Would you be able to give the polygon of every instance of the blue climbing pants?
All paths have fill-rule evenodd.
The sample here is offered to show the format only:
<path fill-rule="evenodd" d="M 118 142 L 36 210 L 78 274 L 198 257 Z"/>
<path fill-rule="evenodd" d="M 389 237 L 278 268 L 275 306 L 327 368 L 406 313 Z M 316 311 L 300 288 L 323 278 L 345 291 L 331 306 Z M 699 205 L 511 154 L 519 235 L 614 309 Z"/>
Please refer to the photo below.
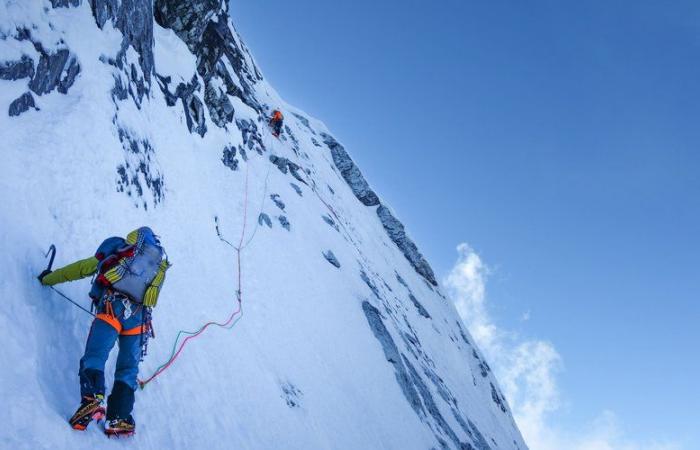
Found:
<path fill-rule="evenodd" d="M 99 302 L 96 317 L 92 324 L 87 341 L 84 355 L 81 359 L 79 372 L 81 396 L 105 395 L 104 371 L 106 362 L 112 349 L 118 340 L 119 348 L 112 392 L 108 400 L 108 419 L 117 418 L 126 418 L 133 410 L 134 392 L 137 387 L 138 366 L 141 356 L 142 333 L 148 331 L 143 321 L 143 307 L 132 302 L 126 296 L 109 290 Z"/>

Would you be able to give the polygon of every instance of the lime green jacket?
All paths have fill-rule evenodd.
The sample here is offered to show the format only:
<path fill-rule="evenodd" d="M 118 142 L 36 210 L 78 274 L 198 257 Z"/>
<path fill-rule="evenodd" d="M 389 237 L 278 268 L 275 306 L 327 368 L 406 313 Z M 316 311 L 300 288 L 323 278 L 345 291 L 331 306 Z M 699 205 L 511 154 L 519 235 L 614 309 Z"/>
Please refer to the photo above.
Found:
<path fill-rule="evenodd" d="M 69 281 L 74 281 L 94 275 L 97 271 L 99 260 L 94 256 L 89 258 L 77 261 L 64 267 L 57 269 L 44 277 L 40 282 L 44 285 L 52 286 L 58 284 Z"/>
<path fill-rule="evenodd" d="M 68 281 L 73 281 L 92 276 L 97 273 L 99 261 L 95 256 L 89 258 L 77 261 L 64 267 L 57 269 L 44 277 L 40 282 L 44 285 L 52 286 Z M 167 260 L 163 260 L 160 264 L 159 271 L 144 294 L 143 305 L 150 307 L 155 307 L 157 303 L 160 291 L 165 278 L 165 273 L 170 266 L 170 264 Z M 94 293 L 94 285 L 90 295 L 94 298 L 101 297 L 103 288 L 98 288 L 99 294 Z"/>

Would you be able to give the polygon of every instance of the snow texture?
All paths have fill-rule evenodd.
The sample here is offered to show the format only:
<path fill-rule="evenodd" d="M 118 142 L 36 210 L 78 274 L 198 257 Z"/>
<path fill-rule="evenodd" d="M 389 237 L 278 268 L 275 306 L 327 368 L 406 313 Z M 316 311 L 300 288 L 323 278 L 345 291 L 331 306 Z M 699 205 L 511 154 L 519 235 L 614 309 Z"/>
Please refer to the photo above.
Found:
<path fill-rule="evenodd" d="M 167 0 L 0 0 L 0 127 L 3 163 L 0 241 L 0 330 L 0 394 L 6 406 L 0 410 L 0 448 L 96 448 L 319 449 L 527 449 L 493 374 L 405 228 L 373 190 L 343 146 L 322 123 L 284 102 L 262 75 L 230 19 L 227 2 Z M 189 344 L 168 370 L 136 395 L 137 432 L 130 442 L 106 441 L 97 424 L 78 434 L 65 423 L 79 401 L 77 369 L 92 318 L 37 282 L 35 277 L 45 266 L 44 252 L 52 242 L 58 248 L 56 267 L 90 256 L 105 237 L 124 234 L 144 224 L 158 232 L 172 262 L 154 317 L 156 336 L 140 369 L 145 378 L 166 360 L 179 330 L 194 330 L 209 320 L 223 321 L 235 308 L 240 268 L 243 317 L 232 330 L 210 329 Z M 89 279 L 61 285 L 57 289 L 88 307 Z M 287 119 L 280 139 L 272 137 L 266 121 L 272 109 L 280 109 Z M 234 249 L 218 238 L 217 231 L 232 245 L 242 243 L 239 267 Z M 110 386 L 115 363 L 113 352 L 105 373 Z"/>

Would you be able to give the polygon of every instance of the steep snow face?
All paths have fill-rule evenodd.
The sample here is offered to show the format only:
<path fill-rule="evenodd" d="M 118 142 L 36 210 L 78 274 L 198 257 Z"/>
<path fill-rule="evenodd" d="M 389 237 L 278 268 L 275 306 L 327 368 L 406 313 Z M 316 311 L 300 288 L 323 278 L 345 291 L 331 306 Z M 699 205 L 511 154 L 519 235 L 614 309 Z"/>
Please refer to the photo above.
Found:
<path fill-rule="evenodd" d="M 27 1 L 0 0 L 0 131 L 2 140 L 0 291 L 0 361 L 0 393 L 6 406 L 0 410 L 0 443 L 7 448 L 84 448 L 122 443 L 105 442 L 97 426 L 76 434 L 65 422 L 78 402 L 77 369 L 91 318 L 36 281 L 45 263 L 43 253 L 51 242 L 57 244 L 57 266 L 91 255 L 102 240 L 148 223 L 160 235 L 173 264 L 154 315 L 156 334 L 140 372 L 145 378 L 167 359 L 179 330 L 194 330 L 210 320 L 223 321 L 237 308 L 237 290 L 241 292 L 243 315 L 231 330 L 212 328 L 188 344 L 176 362 L 138 394 L 135 415 L 139 427 L 132 444 L 139 448 L 399 448 L 526 449 L 491 371 L 405 228 L 369 185 L 342 145 L 323 124 L 285 103 L 267 83 L 231 23 L 226 6 L 217 0 L 190 2 L 171 0 L 59 0 Z M 277 107 L 287 117 L 281 139 L 272 138 L 265 118 Z M 66 295 L 87 306 L 88 280 L 58 286 Z M 224 239 L 241 248 L 239 267 L 236 251 L 217 236 L 217 228 Z M 106 370 L 109 384 L 115 363 L 111 359 Z"/>

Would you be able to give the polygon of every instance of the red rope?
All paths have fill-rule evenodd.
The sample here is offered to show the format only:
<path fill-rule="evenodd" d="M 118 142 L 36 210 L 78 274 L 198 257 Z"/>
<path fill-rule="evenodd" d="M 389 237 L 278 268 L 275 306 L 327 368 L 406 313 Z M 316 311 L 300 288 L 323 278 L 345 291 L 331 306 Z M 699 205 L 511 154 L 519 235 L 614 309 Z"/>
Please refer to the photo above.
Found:
<path fill-rule="evenodd" d="M 147 384 L 157 377 L 170 367 L 175 362 L 186 345 L 190 340 L 195 338 L 202 334 L 209 326 L 214 325 L 224 328 L 228 327 L 236 316 L 241 312 L 241 301 L 238 299 L 238 307 L 224 323 L 212 322 L 207 323 L 198 331 L 194 334 L 185 338 L 174 355 L 170 359 L 167 363 L 160 367 L 152 376 L 145 380 L 138 382 L 142 389 Z"/>
<path fill-rule="evenodd" d="M 235 248 L 237 256 L 237 273 L 238 289 L 236 293 L 238 307 L 232 313 L 226 321 L 222 323 L 211 321 L 206 323 L 197 331 L 193 333 L 182 341 L 176 352 L 147 379 L 137 381 L 142 389 L 149 383 L 169 368 L 177 359 L 189 341 L 198 337 L 211 325 L 215 325 L 224 328 L 231 326 L 234 319 L 237 315 L 242 314 L 242 281 L 241 258 L 241 248 L 245 235 L 247 222 L 249 173 L 249 163 L 246 168 L 246 172 L 244 196 L 244 206 L 243 225 L 238 247 Z"/>

